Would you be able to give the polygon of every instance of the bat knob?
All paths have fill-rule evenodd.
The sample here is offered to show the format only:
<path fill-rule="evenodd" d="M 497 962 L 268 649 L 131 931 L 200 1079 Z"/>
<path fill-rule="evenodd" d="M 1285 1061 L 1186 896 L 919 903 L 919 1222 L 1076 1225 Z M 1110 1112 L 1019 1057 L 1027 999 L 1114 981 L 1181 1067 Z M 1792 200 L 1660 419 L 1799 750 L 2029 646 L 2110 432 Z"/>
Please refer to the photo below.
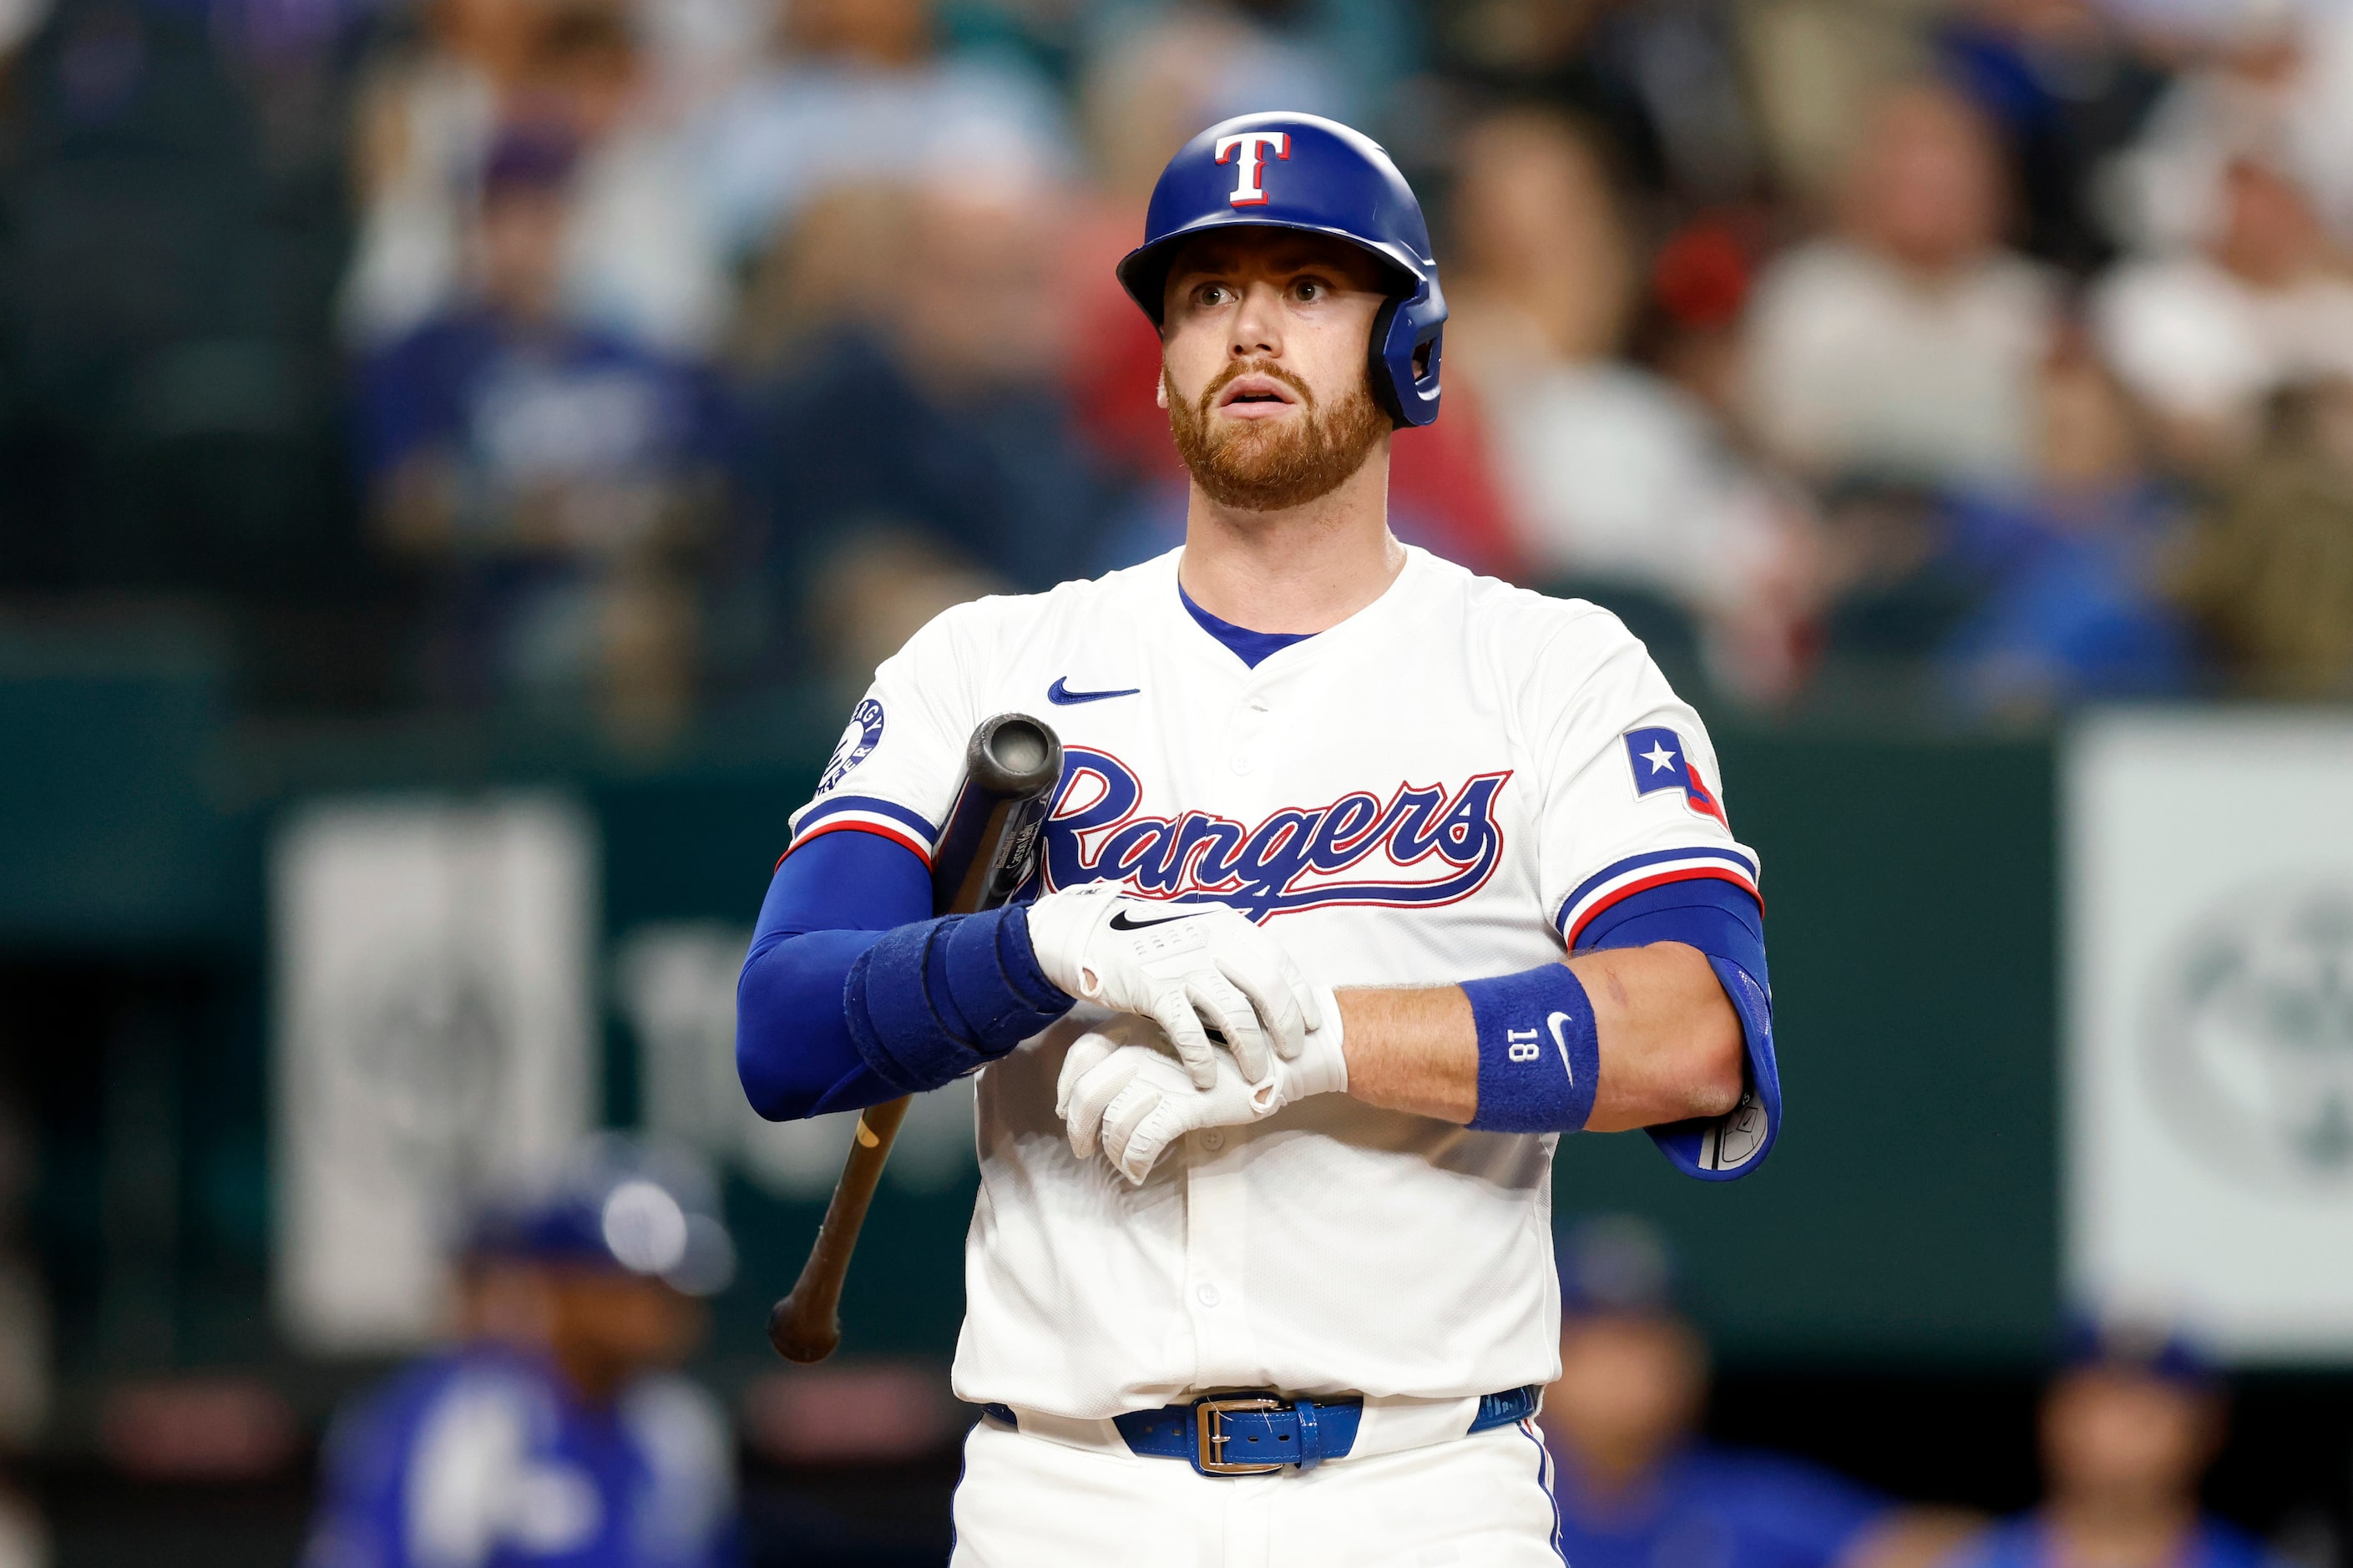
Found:
<path fill-rule="evenodd" d="M 782 1358 L 797 1364 L 811 1364 L 826 1359 L 839 1347 L 842 1332 L 838 1312 L 819 1313 L 801 1310 L 798 1289 L 776 1303 L 767 1321 L 767 1337 L 773 1348 Z"/>

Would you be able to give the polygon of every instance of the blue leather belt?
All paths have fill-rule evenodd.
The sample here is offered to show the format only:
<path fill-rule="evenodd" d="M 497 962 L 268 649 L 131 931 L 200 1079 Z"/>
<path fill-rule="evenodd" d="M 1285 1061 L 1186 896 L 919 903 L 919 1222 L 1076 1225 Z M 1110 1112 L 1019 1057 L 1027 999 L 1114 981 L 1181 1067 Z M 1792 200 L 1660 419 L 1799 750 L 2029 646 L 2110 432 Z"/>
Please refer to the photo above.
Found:
<path fill-rule="evenodd" d="M 1303 1471 L 1351 1452 L 1364 1409 L 1360 1399 L 1318 1402 L 1303 1397 L 1286 1398 L 1271 1391 L 1238 1391 L 1209 1395 L 1189 1403 L 1118 1415 L 1113 1421 L 1132 1451 L 1140 1456 L 1187 1459 L 1203 1476 L 1261 1475 L 1293 1465 Z M 1535 1413 L 1540 1390 L 1531 1385 L 1482 1395 L 1470 1434 L 1514 1424 Z M 982 1408 L 990 1417 L 1018 1428 L 1016 1414 L 1008 1406 L 989 1404 Z"/>

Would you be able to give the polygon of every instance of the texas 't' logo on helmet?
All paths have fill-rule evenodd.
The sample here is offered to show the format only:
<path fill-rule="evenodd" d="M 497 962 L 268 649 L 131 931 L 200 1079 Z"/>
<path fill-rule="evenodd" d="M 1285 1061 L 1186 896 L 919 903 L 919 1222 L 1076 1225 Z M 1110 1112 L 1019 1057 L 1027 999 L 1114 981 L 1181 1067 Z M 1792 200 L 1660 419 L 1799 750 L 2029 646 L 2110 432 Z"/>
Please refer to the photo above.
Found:
<path fill-rule="evenodd" d="M 1238 163 L 1238 184 L 1229 198 L 1230 205 L 1237 207 L 1265 205 L 1270 199 L 1261 182 L 1267 152 L 1279 161 L 1288 161 L 1292 153 L 1288 132 L 1250 131 L 1219 138 L 1214 145 L 1214 161 L 1221 166 L 1230 161 Z"/>

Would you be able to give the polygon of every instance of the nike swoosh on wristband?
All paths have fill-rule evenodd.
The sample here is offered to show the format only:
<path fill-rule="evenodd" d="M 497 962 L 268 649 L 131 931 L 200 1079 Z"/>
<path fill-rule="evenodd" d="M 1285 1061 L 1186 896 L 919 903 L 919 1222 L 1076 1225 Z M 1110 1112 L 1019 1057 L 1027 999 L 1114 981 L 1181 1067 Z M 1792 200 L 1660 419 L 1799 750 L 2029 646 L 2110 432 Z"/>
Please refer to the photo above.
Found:
<path fill-rule="evenodd" d="M 1575 1082 L 1574 1070 L 1567 1053 L 1561 1026 L 1573 1016 L 1564 1012 L 1554 1012 L 1548 1017 L 1547 1026 L 1564 1067 L 1569 1084 L 1573 1087 Z"/>
<path fill-rule="evenodd" d="M 1107 923 L 1110 929 L 1123 931 L 1138 931 L 1192 918 L 1206 911 L 1194 911 L 1148 921 L 1132 921 L 1124 910 L 1117 910 Z"/>
<path fill-rule="evenodd" d="M 1067 688 L 1066 678 L 1058 678 L 1050 688 L 1047 694 L 1050 701 L 1057 705 L 1071 705 L 1139 694 L 1141 689 L 1091 691 L 1072 691 Z"/>

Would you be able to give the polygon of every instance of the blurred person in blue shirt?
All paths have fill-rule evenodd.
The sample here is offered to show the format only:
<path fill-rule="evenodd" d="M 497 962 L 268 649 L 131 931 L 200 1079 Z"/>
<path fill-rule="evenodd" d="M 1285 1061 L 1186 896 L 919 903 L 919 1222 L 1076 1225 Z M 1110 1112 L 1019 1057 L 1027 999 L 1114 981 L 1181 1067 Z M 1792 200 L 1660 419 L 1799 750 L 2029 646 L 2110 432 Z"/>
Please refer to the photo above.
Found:
<path fill-rule="evenodd" d="M 2219 1450 L 2226 1426 L 2222 1389 L 2217 1370 L 2187 1338 L 2139 1322 L 2102 1322 L 2086 1318 L 2072 1323 L 2065 1333 L 2061 1369 L 2043 1397 L 2040 1436 L 2048 1497 L 2040 1510 L 1991 1529 L 1951 1556 L 1943 1568 L 2056 1568 L 2093 1563 L 2107 1568 L 2275 1568 L 2275 1561 L 2254 1540 L 2200 1512 L 2197 1484 Z"/>
<path fill-rule="evenodd" d="M 1051 87 L 1010 49 L 942 53 L 931 0 L 768 0 L 776 48 L 736 89 L 697 116 L 689 131 L 699 174 L 696 184 L 709 231 L 730 256 L 746 257 L 766 244 L 813 200 L 834 189 L 921 180 L 945 165 L 966 162 L 1069 171 L 1074 162 L 1066 122 Z"/>
<path fill-rule="evenodd" d="M 875 664 L 944 607 L 993 591 L 1043 592 L 1089 562 L 1112 499 L 1108 468 L 1082 437 L 1063 378 L 1074 330 L 1057 243 L 1066 195 L 1035 171 L 959 164 L 896 196 L 881 241 L 862 258 L 867 305 L 811 327 L 785 354 L 756 414 L 746 465 L 768 527 L 779 594 L 800 610 L 808 644 L 834 672 L 863 683 Z"/>
<path fill-rule="evenodd" d="M 1967 1531 L 1967 1525 L 1944 1510 L 1914 1510 L 1820 1468 L 1788 1457 L 1719 1447 L 1696 1436 L 1709 1382 L 1707 1352 L 1698 1331 L 1673 1305 L 1671 1260 L 1657 1235 L 1637 1219 L 1608 1217 L 1587 1221 L 1562 1236 L 1559 1251 L 1563 1307 L 1561 1377 L 1546 1389 L 1538 1420 L 1553 1457 L 1563 1556 L 1576 1568 L 1885 1568 L 1928 1563 Z"/>
<path fill-rule="evenodd" d="M 1947 688 L 1963 707 L 1982 712 L 2034 713 L 2084 699 L 2166 696 L 2188 689 L 2194 662 L 2187 624 L 2165 593 L 2162 570 L 2168 549 L 2183 532 L 2182 508 L 2143 463 L 2141 435 L 2124 395 L 2079 334 L 2069 334 L 2053 353 L 2041 378 L 2041 457 L 2034 480 L 2016 487 L 1964 491 L 1948 504 L 1942 570 L 1978 588 L 1978 602 L 1952 629 L 1940 652 Z"/>
<path fill-rule="evenodd" d="M 699 1171 L 617 1141 L 591 1144 L 551 1192 L 480 1215 L 461 1266 L 462 1342 L 417 1362 L 337 1419 L 324 1454 L 321 1500 L 303 1568 L 733 1568 L 738 1563 L 732 1442 L 724 1416 L 706 1392 L 670 1371 L 702 1336 L 705 1314 L 697 1298 L 724 1284 L 733 1256 Z"/>
<path fill-rule="evenodd" d="M 562 132 L 526 127 L 504 133 L 488 158 L 475 232 L 475 297 L 364 360 L 358 370 L 358 441 L 380 536 L 424 568 L 434 595 L 422 671 L 429 695 L 459 702 L 514 695 L 592 700 L 624 727 L 669 723 L 683 707 L 692 675 L 696 607 L 691 579 L 696 552 L 720 519 L 726 416 L 715 380 L 699 367 L 568 317 L 562 306 L 563 254 L 578 148 Z"/>

